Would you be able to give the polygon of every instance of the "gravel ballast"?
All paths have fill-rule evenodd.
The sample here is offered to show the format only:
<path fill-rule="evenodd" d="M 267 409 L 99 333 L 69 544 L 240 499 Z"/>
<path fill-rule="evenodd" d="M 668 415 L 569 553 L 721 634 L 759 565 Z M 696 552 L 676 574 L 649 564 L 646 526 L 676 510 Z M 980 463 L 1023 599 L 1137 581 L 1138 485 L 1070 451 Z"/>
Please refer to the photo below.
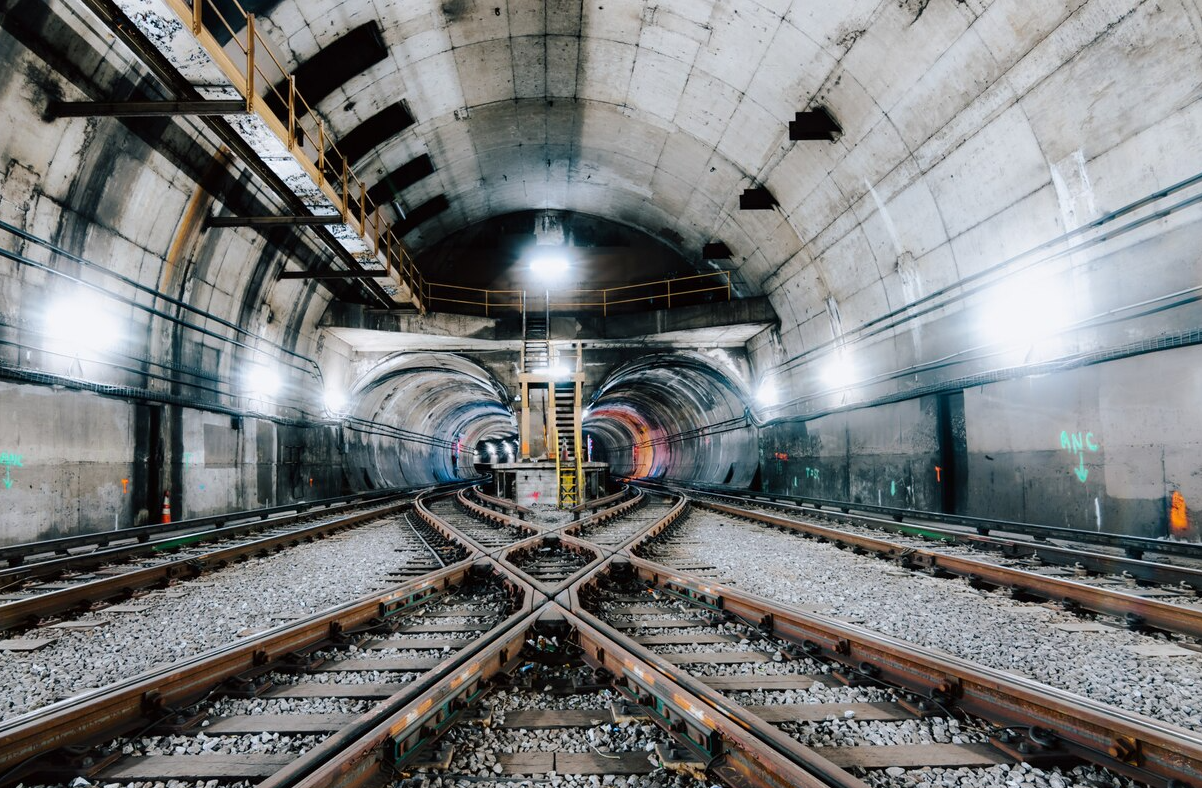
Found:
<path fill-rule="evenodd" d="M 303 544 L 264 558 L 256 558 L 135 601 L 148 606 L 145 611 L 122 613 L 93 612 L 80 617 L 74 622 L 104 622 L 90 629 L 42 627 L 24 634 L 25 639 L 58 638 L 36 652 L 0 651 L 0 681 L 7 689 L 0 697 L 0 719 L 7 719 L 72 695 L 233 642 L 245 634 L 266 629 L 303 614 L 308 614 L 396 584 L 386 578 L 388 572 L 404 567 L 425 552 L 401 516 L 391 516 L 379 523 L 362 526 L 328 539 Z"/>
<path fill-rule="evenodd" d="M 1166 643 L 1165 639 L 1108 627 L 1098 631 L 1069 631 L 1080 619 L 1045 605 L 1018 602 L 1004 593 L 976 591 L 964 580 L 939 579 L 899 569 L 870 557 L 855 555 L 832 546 L 710 512 L 694 510 L 668 541 L 653 545 L 649 557 L 656 561 L 706 563 L 738 587 L 787 604 L 809 606 L 826 614 L 998 669 L 1020 674 L 1087 697 L 1195 730 L 1202 730 L 1202 654 L 1168 657 L 1138 655 L 1133 649 Z"/>

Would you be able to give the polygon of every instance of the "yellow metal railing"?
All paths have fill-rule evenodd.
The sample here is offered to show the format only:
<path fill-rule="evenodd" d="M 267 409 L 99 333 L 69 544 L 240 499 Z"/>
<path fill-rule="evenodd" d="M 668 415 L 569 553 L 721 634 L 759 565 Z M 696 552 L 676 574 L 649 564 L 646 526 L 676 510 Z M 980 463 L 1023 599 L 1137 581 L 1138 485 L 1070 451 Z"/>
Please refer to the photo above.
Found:
<path fill-rule="evenodd" d="M 381 207 L 368 198 L 368 186 L 350 171 L 350 163 L 315 111 L 296 88 L 296 81 L 266 38 L 257 32 L 254 14 L 248 14 L 237 0 L 231 0 L 242 25 L 233 24 L 212 0 L 165 0 L 246 102 L 247 112 L 258 116 L 289 151 L 327 199 L 331 201 L 343 223 L 354 230 L 390 276 L 394 276 L 418 308 L 424 311 L 436 303 L 482 308 L 487 316 L 496 310 L 523 309 L 521 290 L 495 290 L 426 281 L 401 239 L 381 215 Z M 600 309 L 606 316 L 610 308 L 662 299 L 670 309 L 673 298 L 719 291 L 731 300 L 730 273 L 722 271 L 601 289 L 552 291 L 551 309 Z M 209 28 L 226 30 L 231 42 L 223 47 Z M 271 102 L 281 109 L 285 118 L 272 109 Z M 274 95 L 274 102 L 263 99 Z"/>
<path fill-rule="evenodd" d="M 381 215 L 381 208 L 368 197 L 366 185 L 351 172 L 349 159 L 338 150 L 336 140 L 326 131 L 324 123 L 296 88 L 296 81 L 266 38 L 257 32 L 254 15 L 247 13 L 237 0 L 232 0 L 241 24 L 232 24 L 212 0 L 164 0 L 171 9 L 192 32 L 196 39 L 246 101 L 247 112 L 258 116 L 285 146 L 326 197 L 333 203 L 343 223 L 355 231 L 367 247 L 421 310 L 426 308 L 423 299 L 426 285 L 412 257 L 393 228 Z M 223 28 L 229 35 L 230 43 L 223 47 L 209 29 Z M 286 108 L 286 117 L 280 117 L 263 98 L 274 95 L 276 107 Z"/>
<path fill-rule="evenodd" d="M 580 310 L 599 309 L 606 315 L 611 308 L 646 302 L 664 301 L 667 308 L 672 308 L 672 299 L 676 298 L 679 306 L 682 297 L 705 293 L 721 293 L 728 301 L 732 298 L 730 274 L 727 270 L 606 288 L 549 290 L 551 311 L 570 309 Z M 482 308 L 487 316 L 494 312 L 507 309 L 522 310 L 522 290 L 496 290 L 449 284 L 427 283 L 423 299 L 433 310 L 435 303 Z"/>

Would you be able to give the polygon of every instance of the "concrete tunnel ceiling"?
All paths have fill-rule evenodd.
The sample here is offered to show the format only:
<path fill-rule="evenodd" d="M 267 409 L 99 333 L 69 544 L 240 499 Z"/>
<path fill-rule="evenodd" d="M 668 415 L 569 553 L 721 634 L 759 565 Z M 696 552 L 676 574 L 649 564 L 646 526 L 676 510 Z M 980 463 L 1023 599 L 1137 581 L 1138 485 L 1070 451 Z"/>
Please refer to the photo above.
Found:
<path fill-rule="evenodd" d="M 439 353 L 405 353 L 388 357 L 362 373 L 347 399 L 345 428 L 347 435 L 349 472 L 370 486 L 412 486 L 457 479 L 456 457 L 460 444 L 465 452 L 460 466 L 471 476 L 472 450 L 480 441 L 511 436 L 517 429 L 506 391 L 484 368 L 461 356 Z"/>
<path fill-rule="evenodd" d="M 611 471 L 617 475 L 678 479 L 745 486 L 751 482 L 756 472 L 756 439 L 745 418 L 751 398 L 747 389 L 722 363 L 699 353 L 652 354 L 620 367 L 599 387 L 585 415 L 583 429 L 596 440 L 598 458 L 611 461 Z"/>
<path fill-rule="evenodd" d="M 1198 170 L 1197 144 L 1187 128 L 1155 132 L 1156 123 L 1190 105 L 1198 74 L 1193 38 L 1178 31 L 1197 14 L 1178 3 L 1030 3 L 934 0 L 861 0 L 854 3 L 600 0 L 585 3 L 532 0 L 426 0 L 389 4 L 347 0 L 312 13 L 293 0 L 261 4 L 262 28 L 301 66 L 363 25 L 376 25 L 381 59 L 333 86 L 317 106 L 335 133 L 347 139 L 400 102 L 407 118 L 357 160 L 356 169 L 369 185 L 394 182 L 398 205 L 412 217 L 406 240 L 419 254 L 462 228 L 513 211 L 551 209 L 587 213 L 640 228 L 671 243 L 696 265 L 704 244 L 720 240 L 730 248 L 740 293 L 769 293 L 781 318 L 784 350 L 794 353 L 1085 222 L 1106 206 L 1118 206 Z M 1115 172 L 1111 152 L 1155 133 L 1170 133 L 1182 151 L 1170 172 Z M 789 121 L 815 106 L 828 109 L 843 131 L 835 141 L 790 141 Z M 741 192 L 763 186 L 776 210 L 739 210 Z M 1108 85 L 1082 91 L 1106 73 Z M 1115 177 L 1090 176 L 1096 166 Z"/>

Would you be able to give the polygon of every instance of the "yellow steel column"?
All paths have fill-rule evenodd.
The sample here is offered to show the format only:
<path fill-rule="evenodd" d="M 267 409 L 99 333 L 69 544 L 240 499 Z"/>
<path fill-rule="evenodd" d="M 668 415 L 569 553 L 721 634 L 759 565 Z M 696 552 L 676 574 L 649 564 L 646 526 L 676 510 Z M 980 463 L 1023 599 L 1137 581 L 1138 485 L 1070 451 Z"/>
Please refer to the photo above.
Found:
<path fill-rule="evenodd" d="M 521 384 L 520 445 L 521 459 L 526 461 L 530 456 L 530 437 L 529 432 L 530 428 L 529 407 L 529 386 L 526 381 L 522 381 Z"/>

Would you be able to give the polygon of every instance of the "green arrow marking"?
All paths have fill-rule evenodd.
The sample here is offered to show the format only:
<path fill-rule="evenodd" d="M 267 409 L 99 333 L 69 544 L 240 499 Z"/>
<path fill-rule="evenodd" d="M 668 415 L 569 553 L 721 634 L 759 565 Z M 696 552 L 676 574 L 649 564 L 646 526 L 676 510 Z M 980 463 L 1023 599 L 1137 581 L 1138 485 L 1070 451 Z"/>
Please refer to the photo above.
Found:
<path fill-rule="evenodd" d="M 1079 454 L 1080 463 L 1078 467 L 1074 469 L 1077 476 L 1082 483 L 1086 481 L 1089 472 L 1087 468 L 1085 467 L 1083 454 Z"/>

